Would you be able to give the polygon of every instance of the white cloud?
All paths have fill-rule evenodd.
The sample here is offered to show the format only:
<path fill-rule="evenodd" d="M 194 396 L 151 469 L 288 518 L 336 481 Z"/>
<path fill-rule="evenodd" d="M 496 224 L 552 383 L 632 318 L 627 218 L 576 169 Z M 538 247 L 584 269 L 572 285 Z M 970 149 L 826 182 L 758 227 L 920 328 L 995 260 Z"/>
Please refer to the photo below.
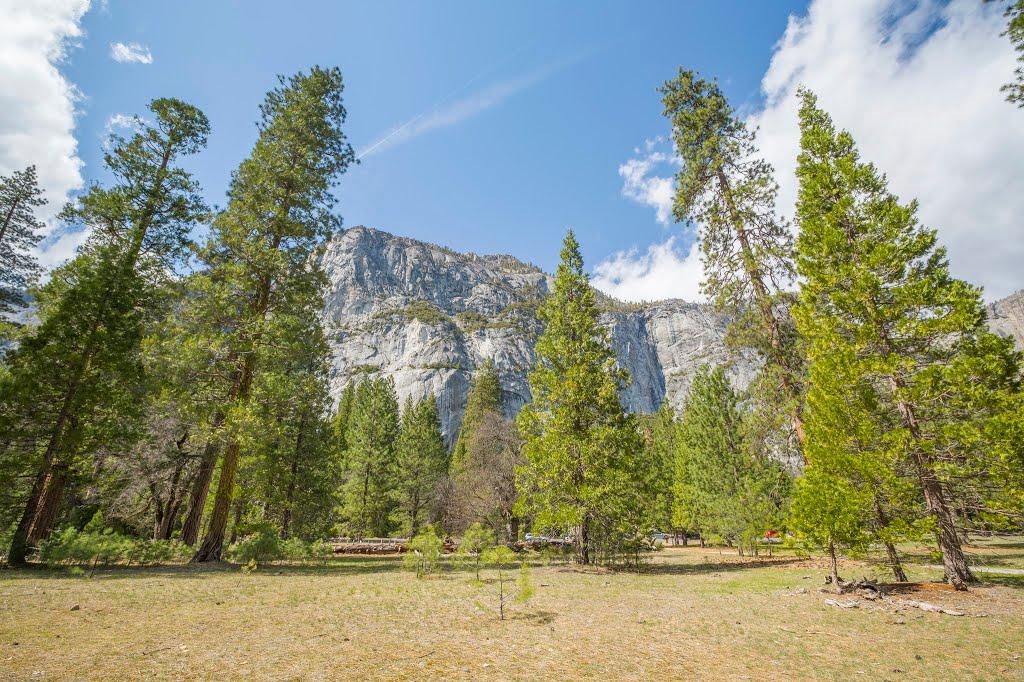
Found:
<path fill-rule="evenodd" d="M 138 130 L 140 123 L 148 123 L 147 119 L 123 113 L 116 113 L 109 116 L 105 124 L 104 129 L 105 138 L 112 134 L 121 131 L 132 133 Z"/>
<path fill-rule="evenodd" d="M 63 77 L 57 68 L 82 34 L 80 20 L 89 7 L 89 0 L 35 0 L 29 3 L 18 0 L 0 0 L 0 105 L 0 174 L 6 175 L 32 164 L 36 165 L 40 184 L 50 202 L 41 212 L 41 218 L 50 219 L 58 212 L 69 193 L 82 186 L 81 167 L 75 136 L 75 104 L 79 97 L 76 88 Z M 46 265 L 54 263 L 47 251 L 40 259 Z"/>
<path fill-rule="evenodd" d="M 703 276 L 703 271 L 698 245 L 694 242 L 687 251 L 678 248 L 674 236 L 664 242 L 649 246 L 646 252 L 642 254 L 635 250 L 615 253 L 609 258 L 595 266 L 591 284 L 601 291 L 618 299 L 629 301 L 647 301 L 679 298 L 689 301 L 704 301 L 704 296 L 700 292 L 700 283 Z"/>
<path fill-rule="evenodd" d="M 652 174 L 655 168 L 670 162 L 675 164 L 675 157 L 657 149 L 663 140 L 647 140 L 643 149 L 634 149 L 635 156 L 619 166 L 618 171 L 624 182 L 622 192 L 624 196 L 638 203 L 649 206 L 655 209 L 657 221 L 667 227 L 672 217 L 672 209 L 675 192 L 674 182 L 671 176 L 666 177 Z"/>
<path fill-rule="evenodd" d="M 921 223 L 938 231 L 941 242 L 947 246 L 954 275 L 984 286 L 987 300 L 998 298 L 1024 286 L 1024 191 L 1021 184 L 1024 155 L 1024 113 L 1003 100 L 998 87 L 1010 78 L 1015 64 L 1009 41 L 999 35 L 1005 25 L 999 4 L 960 0 L 947 3 L 925 0 L 917 4 L 884 0 L 839 3 L 816 0 L 805 17 L 792 17 L 761 83 L 768 105 L 749 122 L 760 127 L 759 146 L 775 167 L 781 186 L 779 208 L 791 217 L 796 196 L 795 169 L 798 141 L 796 89 L 801 83 L 814 91 L 839 128 L 851 130 L 863 156 L 888 175 L 890 188 L 904 200 L 919 198 Z"/>
<path fill-rule="evenodd" d="M 791 17 L 761 83 L 767 105 L 749 118 L 749 123 L 760 128 L 758 144 L 766 158 L 775 166 L 780 187 L 779 210 L 791 219 L 796 196 L 795 168 L 799 142 L 796 89 L 802 84 L 813 90 L 838 127 L 852 131 L 863 157 L 888 175 L 890 188 L 904 200 L 919 199 L 922 224 L 938 230 L 941 242 L 948 247 L 953 274 L 985 287 L 985 298 L 992 301 L 1024 286 L 1024 190 L 1020 189 L 1024 154 L 1024 114 L 1004 100 L 998 87 L 1010 78 L 1016 62 L 1007 38 L 1000 36 L 1005 20 L 997 3 L 884 0 L 841 2 L 814 1 L 804 17 Z M 681 263 L 695 262 L 691 255 L 681 261 L 665 243 L 651 246 L 647 253 L 617 253 L 594 270 L 614 274 L 616 295 L 633 299 L 659 287 L 652 283 L 656 271 L 683 278 L 676 289 L 689 291 L 691 274 Z M 619 168 L 625 196 L 655 208 L 657 221 L 664 223 L 666 178 L 651 175 L 650 155 L 628 161 Z"/>
<path fill-rule="evenodd" d="M 153 60 L 152 55 L 149 48 L 135 42 L 129 43 L 116 42 L 110 44 L 110 55 L 116 61 L 122 63 L 132 63 L 151 64 Z"/>

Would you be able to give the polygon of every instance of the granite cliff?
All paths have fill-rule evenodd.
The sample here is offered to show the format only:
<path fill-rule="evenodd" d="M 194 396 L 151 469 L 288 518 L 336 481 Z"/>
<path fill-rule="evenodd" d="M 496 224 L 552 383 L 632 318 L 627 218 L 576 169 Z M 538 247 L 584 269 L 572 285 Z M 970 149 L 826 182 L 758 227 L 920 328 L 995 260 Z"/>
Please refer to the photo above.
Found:
<path fill-rule="evenodd" d="M 531 398 L 526 376 L 534 363 L 533 345 L 542 328 L 535 318 L 536 307 L 548 292 L 553 279 L 536 267 L 507 255 L 482 256 L 466 253 L 360 226 L 341 232 L 327 246 L 322 262 L 330 283 L 322 319 L 332 351 L 331 390 L 335 400 L 347 384 L 368 375 L 393 377 L 400 400 L 436 394 L 446 438 L 451 442 L 458 431 L 473 370 L 489 358 L 494 362 L 499 374 L 505 409 L 512 416 Z M 630 370 L 634 380 L 622 395 L 628 408 L 638 413 L 653 413 L 664 399 L 680 409 L 695 371 L 704 363 L 719 364 L 730 360 L 723 341 L 727 321 L 709 306 L 676 300 L 630 305 L 599 294 L 603 322 L 609 327 L 613 345 L 621 363 Z M 1018 348 L 1024 349 L 1024 295 L 1023 291 L 987 306 L 990 326 L 999 334 L 1015 338 Z M 751 381 L 756 368 L 750 361 L 732 361 L 729 371 L 734 384 L 743 388 Z"/>
<path fill-rule="evenodd" d="M 536 307 L 551 287 L 552 277 L 533 266 L 506 255 L 486 256 L 458 253 L 446 248 L 363 227 L 354 227 L 339 234 L 328 244 L 322 263 L 330 282 L 323 318 L 333 357 L 331 389 L 335 399 L 347 384 L 369 374 L 393 377 L 400 400 L 437 394 L 445 437 L 452 440 L 460 424 L 472 373 L 484 360 L 491 359 L 498 370 L 505 408 L 512 415 L 531 399 L 526 377 L 534 362 L 533 346 L 541 328 L 535 317 Z M 634 380 L 622 396 L 630 410 L 653 413 L 666 397 L 677 408 L 681 406 L 694 373 L 702 363 L 720 364 L 728 359 L 722 340 L 727 322 L 708 306 L 673 300 L 641 305 L 621 303 L 602 295 L 598 297 L 620 362 L 631 371 Z M 737 362 L 731 367 L 732 380 L 746 386 L 755 371 L 749 362 Z"/>

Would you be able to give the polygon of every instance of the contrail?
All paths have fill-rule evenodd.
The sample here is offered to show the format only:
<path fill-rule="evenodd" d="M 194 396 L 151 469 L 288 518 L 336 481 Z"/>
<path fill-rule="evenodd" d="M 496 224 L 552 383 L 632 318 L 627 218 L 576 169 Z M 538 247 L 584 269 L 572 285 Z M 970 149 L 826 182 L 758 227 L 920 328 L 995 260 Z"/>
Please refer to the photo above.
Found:
<path fill-rule="evenodd" d="M 443 105 L 471 86 L 489 72 L 494 70 L 498 66 L 492 66 L 484 69 L 470 79 L 462 85 L 455 89 L 413 118 L 405 122 L 368 148 L 359 153 L 356 159 L 360 159 L 378 147 L 385 143 L 390 139 L 429 114 L 437 110 Z M 500 63 L 499 66 L 514 58 L 521 51 L 519 49 Z"/>

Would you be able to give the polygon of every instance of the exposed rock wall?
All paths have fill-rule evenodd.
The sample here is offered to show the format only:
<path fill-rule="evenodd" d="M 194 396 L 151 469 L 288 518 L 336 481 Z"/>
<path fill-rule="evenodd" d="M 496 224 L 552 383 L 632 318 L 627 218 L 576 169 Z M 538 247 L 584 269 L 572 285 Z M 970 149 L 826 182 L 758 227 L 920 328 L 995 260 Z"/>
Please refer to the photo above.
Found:
<path fill-rule="evenodd" d="M 511 416 L 531 399 L 526 377 L 534 362 L 533 346 L 542 328 L 535 318 L 536 307 L 550 289 L 552 278 L 537 268 L 509 256 L 476 256 L 358 226 L 339 234 L 327 247 L 322 263 L 331 283 L 323 317 L 333 356 L 331 390 L 336 400 L 346 385 L 367 375 L 388 375 L 394 379 L 399 398 L 421 399 L 432 393 L 438 397 L 443 429 L 450 445 L 460 425 L 473 370 L 490 358 L 498 370 L 504 406 Z M 681 408 L 695 371 L 705 362 L 715 366 L 731 360 L 723 344 L 726 321 L 709 306 L 672 300 L 642 305 L 624 304 L 601 295 L 602 321 L 608 325 L 619 361 L 630 370 L 634 381 L 623 393 L 624 403 L 634 412 L 651 413 L 667 398 L 676 409 Z M 1015 338 L 1019 348 L 1024 349 L 1024 291 L 988 306 L 989 323 L 997 333 Z M 742 359 L 729 364 L 730 379 L 741 389 L 750 383 L 757 368 Z"/>
<path fill-rule="evenodd" d="M 999 335 L 1015 339 L 1016 347 L 1024 351 L 1024 289 L 986 307 L 989 327 Z"/>
<path fill-rule="evenodd" d="M 549 291 L 552 277 L 509 256 L 480 256 L 462 253 L 359 226 L 339 234 L 327 247 L 322 263 L 331 284 L 324 311 L 324 323 L 333 354 L 331 388 L 335 399 L 347 384 L 367 375 L 388 375 L 394 379 L 399 398 L 421 399 L 431 393 L 438 396 L 442 425 L 449 443 L 458 431 L 473 370 L 489 358 L 497 367 L 506 411 L 513 415 L 531 398 L 526 377 L 534 362 L 533 346 L 542 328 L 535 319 L 536 306 Z M 606 309 L 601 318 L 609 326 L 614 347 L 621 363 L 631 371 L 634 380 L 622 395 L 627 406 L 635 412 L 654 412 L 666 397 L 679 409 L 695 372 L 702 363 L 719 364 L 729 359 L 722 342 L 726 322 L 707 306 L 673 300 L 647 305 L 625 305 L 600 297 Z M 744 387 L 754 372 L 749 363 L 739 362 L 730 369 L 734 382 Z"/>

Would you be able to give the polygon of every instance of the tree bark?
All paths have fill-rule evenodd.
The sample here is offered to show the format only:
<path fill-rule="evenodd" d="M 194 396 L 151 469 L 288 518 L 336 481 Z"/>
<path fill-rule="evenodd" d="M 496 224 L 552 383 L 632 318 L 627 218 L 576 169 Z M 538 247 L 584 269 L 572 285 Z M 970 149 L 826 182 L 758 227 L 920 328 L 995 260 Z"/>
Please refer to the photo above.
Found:
<path fill-rule="evenodd" d="M 234 481 L 240 453 L 240 446 L 237 440 L 232 439 L 225 448 L 214 506 L 207 529 L 204 541 L 190 562 L 218 561 L 222 558 L 224 536 L 227 525 L 234 488 Z"/>
<path fill-rule="evenodd" d="M 828 544 L 828 549 L 830 560 L 830 578 L 833 589 L 837 594 L 842 592 L 841 581 L 838 575 L 837 556 L 834 541 L 829 537 Z"/>
<path fill-rule="evenodd" d="M 36 475 L 33 487 L 18 525 L 12 538 L 8 553 L 8 566 L 23 566 L 27 564 L 27 556 L 31 548 L 28 539 L 28 532 L 33 520 L 50 468 L 47 466 Z"/>
<path fill-rule="evenodd" d="M 196 543 L 204 509 L 217 459 L 218 451 L 215 441 L 211 440 L 206 443 L 197 474 L 192 486 L 187 511 L 180 535 L 180 540 L 191 547 Z"/>
<path fill-rule="evenodd" d="M 582 565 L 589 565 L 591 562 L 591 556 L 589 520 L 585 514 L 577 533 L 577 561 Z"/>
<path fill-rule="evenodd" d="M 935 520 L 939 530 L 937 537 L 938 545 L 942 553 L 945 580 L 959 590 L 964 590 L 967 583 L 976 583 L 977 579 L 970 570 L 961 547 L 952 513 L 946 501 L 943 488 L 927 456 L 920 447 L 914 446 L 911 451 L 916 474 L 928 508 Z M 913 405 L 898 396 L 898 391 L 905 387 L 897 377 L 890 378 L 898 411 L 904 424 L 915 441 L 915 445 L 923 440 L 922 434 Z"/>
<path fill-rule="evenodd" d="M 12 204 L 6 215 L 3 223 L 0 227 L 0 244 L 2 244 L 7 231 L 12 221 L 14 214 L 25 197 L 19 195 Z"/>
<path fill-rule="evenodd" d="M 727 205 L 733 225 L 743 256 L 743 262 L 763 321 L 768 327 L 770 344 L 774 355 L 773 359 L 780 371 L 783 390 L 792 405 L 790 415 L 795 434 L 799 443 L 805 466 L 808 462 L 804 452 L 805 436 L 803 412 L 799 394 L 792 380 L 791 371 L 783 350 L 778 319 L 772 306 L 771 296 L 764 282 L 764 278 L 753 254 L 746 228 L 733 203 L 730 184 L 723 170 L 719 167 L 717 174 L 720 189 Z"/>
<path fill-rule="evenodd" d="M 65 489 L 69 473 L 63 465 L 57 463 L 49 469 L 36 512 L 28 531 L 28 544 L 36 545 L 47 537 L 55 522 L 59 505 Z"/>
<path fill-rule="evenodd" d="M 286 495 L 286 503 L 282 515 L 282 536 L 287 539 L 290 534 L 290 528 L 292 516 L 292 507 L 294 503 L 294 497 L 298 465 L 298 451 L 291 462 L 290 475 L 291 473 Z M 301 431 L 297 442 L 301 443 Z M 414 518 L 414 530 L 413 535 L 415 535 L 415 515 Z"/>
<path fill-rule="evenodd" d="M 909 582 L 908 578 L 904 570 L 896 548 L 892 542 L 887 541 L 884 543 L 888 557 L 888 563 L 892 571 L 897 582 Z"/>

